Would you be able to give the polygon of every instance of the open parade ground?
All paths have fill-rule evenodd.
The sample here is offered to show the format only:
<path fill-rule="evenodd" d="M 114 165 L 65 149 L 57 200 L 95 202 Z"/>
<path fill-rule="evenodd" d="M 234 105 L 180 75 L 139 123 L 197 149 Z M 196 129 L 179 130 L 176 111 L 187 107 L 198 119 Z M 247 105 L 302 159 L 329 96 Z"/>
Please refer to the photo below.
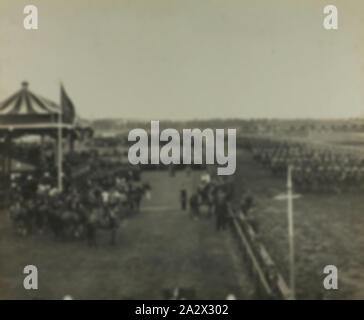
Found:
<path fill-rule="evenodd" d="M 223 299 L 232 293 L 239 299 L 257 298 L 257 285 L 250 276 L 243 256 L 231 229 L 217 232 L 215 226 L 215 217 L 202 216 L 197 220 L 189 218 L 189 209 L 181 211 L 179 193 L 182 186 L 186 187 L 188 195 L 194 193 L 201 177 L 201 171 L 194 171 L 189 175 L 184 171 L 177 171 L 175 177 L 165 171 L 143 171 L 142 180 L 152 186 L 151 200 L 143 199 L 140 212 L 123 220 L 117 235 L 117 244 L 111 247 L 108 242 L 109 236 L 106 231 L 98 231 L 96 247 L 88 247 L 85 241 L 62 241 L 55 239 L 49 234 L 36 234 L 23 237 L 15 233 L 6 212 L 1 213 L 0 253 L 5 264 L 1 264 L 0 298 L 40 299 L 45 298 L 60 299 L 69 294 L 75 299 L 164 299 L 177 288 L 183 288 L 192 299 Z M 360 193 L 340 194 L 306 194 L 294 201 L 295 227 L 297 297 L 302 299 L 317 298 L 363 298 L 361 267 L 364 263 L 360 252 L 364 246 L 364 239 L 359 232 L 364 222 L 361 214 L 363 207 Z M 251 221 L 258 231 L 259 239 L 266 247 L 284 278 L 288 279 L 288 251 L 286 203 L 273 198 L 285 190 L 285 180 L 273 177 L 270 172 L 255 162 L 247 151 L 238 149 L 235 206 L 238 207 L 239 194 L 248 187 L 256 199 Z M 329 263 L 337 265 L 340 271 L 340 289 L 331 293 L 323 288 L 323 267 Z M 39 290 L 23 290 L 23 267 L 29 264 L 37 265 L 39 275 Z"/>
<path fill-rule="evenodd" d="M 172 291 L 177 287 L 193 292 L 195 298 L 206 299 L 225 299 L 228 294 L 233 294 L 242 299 L 254 298 L 254 287 L 244 270 L 240 255 L 232 236 L 228 231 L 216 233 L 214 219 L 202 218 L 198 220 L 190 220 L 188 212 L 180 210 L 179 193 L 181 185 L 185 182 L 189 191 L 196 187 L 200 174 L 194 171 L 188 178 L 184 172 L 177 172 L 176 177 L 170 177 L 167 171 L 156 172 L 152 171 L 143 173 L 142 178 L 152 184 L 152 197 L 150 201 L 143 200 L 141 212 L 123 221 L 118 233 L 117 244 L 112 248 L 108 242 L 108 234 L 100 232 L 97 248 L 88 248 L 85 242 L 58 242 L 46 235 L 23 237 L 14 234 L 6 214 L 1 215 L 1 228 L 0 249 L 2 261 L 8 261 L 1 265 L 0 292 L 0 299 L 20 298 L 29 299 L 61 299 L 66 295 L 70 295 L 75 299 L 164 299 L 167 291 Z M 39 275 L 39 289 L 27 291 L 23 286 L 23 267 L 29 264 L 37 265 Z"/>

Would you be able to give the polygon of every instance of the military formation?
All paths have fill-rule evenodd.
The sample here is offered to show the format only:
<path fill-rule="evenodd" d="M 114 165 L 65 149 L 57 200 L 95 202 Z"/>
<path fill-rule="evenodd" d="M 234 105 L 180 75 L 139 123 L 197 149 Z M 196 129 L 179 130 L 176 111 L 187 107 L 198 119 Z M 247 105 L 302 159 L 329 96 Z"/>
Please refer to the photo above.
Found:
<path fill-rule="evenodd" d="M 88 169 L 73 177 L 64 177 L 65 186 L 62 192 L 55 188 L 55 180 L 49 172 L 44 172 L 39 176 L 29 174 L 25 176 L 20 176 L 13 180 L 11 186 L 9 215 L 16 232 L 21 235 L 38 234 L 52 234 L 56 239 L 63 240 L 85 239 L 90 246 L 97 246 L 97 234 L 99 230 L 105 230 L 110 232 L 110 243 L 115 245 L 117 231 L 121 221 L 127 217 L 139 211 L 141 199 L 150 189 L 149 184 L 142 184 L 139 178 L 139 173 L 116 165 L 105 163 L 94 155 L 88 155 L 87 164 L 84 157 L 74 156 L 67 160 L 75 165 L 78 159 L 82 159 L 82 165 Z"/>
<path fill-rule="evenodd" d="M 362 191 L 364 187 L 364 159 L 357 154 L 309 145 L 299 142 L 285 142 L 264 138 L 250 138 L 244 141 L 244 146 L 252 152 L 254 159 L 269 169 L 275 176 L 286 177 L 288 164 L 292 166 L 292 176 L 294 187 L 298 192 L 334 192 L 334 193 Z"/>

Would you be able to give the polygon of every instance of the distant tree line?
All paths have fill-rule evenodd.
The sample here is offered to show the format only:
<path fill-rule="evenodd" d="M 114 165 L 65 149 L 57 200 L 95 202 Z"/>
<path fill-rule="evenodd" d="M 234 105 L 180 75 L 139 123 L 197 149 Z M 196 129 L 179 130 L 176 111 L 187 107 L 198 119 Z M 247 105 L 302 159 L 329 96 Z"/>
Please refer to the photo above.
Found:
<path fill-rule="evenodd" d="M 364 119 L 348 119 L 344 120 L 328 119 L 252 119 L 211 119 L 207 120 L 185 120 L 181 121 L 165 120 L 160 120 L 160 129 L 173 128 L 180 130 L 187 128 L 210 128 L 214 129 L 219 128 L 236 128 L 241 133 L 290 133 L 300 135 L 305 135 L 311 132 L 364 132 Z M 147 130 L 150 128 L 150 121 L 114 119 L 101 119 L 92 121 L 91 126 L 97 131 L 128 131 L 135 128 L 141 128 Z"/>

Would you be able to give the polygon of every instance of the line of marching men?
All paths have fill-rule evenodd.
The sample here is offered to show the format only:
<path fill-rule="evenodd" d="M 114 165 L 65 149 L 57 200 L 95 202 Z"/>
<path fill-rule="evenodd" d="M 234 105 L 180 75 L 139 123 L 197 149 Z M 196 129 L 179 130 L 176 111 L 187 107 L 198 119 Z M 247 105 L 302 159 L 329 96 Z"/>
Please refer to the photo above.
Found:
<path fill-rule="evenodd" d="M 255 160 L 260 162 L 266 167 L 270 169 L 273 174 L 277 176 L 282 176 L 286 175 L 288 165 L 291 165 L 293 169 L 293 181 L 296 190 L 303 192 L 330 192 L 359 191 L 364 189 L 364 159 L 356 154 L 315 147 L 299 142 L 282 142 L 269 139 L 259 138 L 250 138 L 245 145 L 252 153 Z"/>

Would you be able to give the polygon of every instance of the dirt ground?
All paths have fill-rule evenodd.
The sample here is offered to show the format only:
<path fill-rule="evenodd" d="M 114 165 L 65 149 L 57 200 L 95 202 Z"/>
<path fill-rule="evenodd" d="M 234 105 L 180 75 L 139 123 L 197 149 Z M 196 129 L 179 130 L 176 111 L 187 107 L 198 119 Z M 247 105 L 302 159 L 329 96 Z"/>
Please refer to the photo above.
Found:
<path fill-rule="evenodd" d="M 4 211 L 0 216 L 0 299 L 61 299 L 67 294 L 76 299 L 163 299 L 163 290 L 178 287 L 193 289 L 198 299 L 223 299 L 231 292 L 241 299 L 254 298 L 254 286 L 248 278 L 238 249 L 230 231 L 216 233 L 213 219 L 190 220 L 186 212 L 181 211 L 179 207 L 179 192 L 181 185 L 185 184 L 190 194 L 195 187 L 201 173 L 195 172 L 188 178 L 184 172 L 177 172 L 176 177 L 171 177 L 165 172 L 144 172 L 142 179 L 151 183 L 153 189 L 151 201 L 143 201 L 141 212 L 123 222 L 118 237 L 118 243 L 114 248 L 108 245 L 108 234 L 102 232 L 98 236 L 99 244 L 98 248 L 89 248 L 83 241 L 62 242 L 56 241 L 49 235 L 21 237 L 14 234 Z M 23 287 L 23 267 L 30 264 L 36 265 L 38 269 L 39 289 L 26 291 Z"/>

